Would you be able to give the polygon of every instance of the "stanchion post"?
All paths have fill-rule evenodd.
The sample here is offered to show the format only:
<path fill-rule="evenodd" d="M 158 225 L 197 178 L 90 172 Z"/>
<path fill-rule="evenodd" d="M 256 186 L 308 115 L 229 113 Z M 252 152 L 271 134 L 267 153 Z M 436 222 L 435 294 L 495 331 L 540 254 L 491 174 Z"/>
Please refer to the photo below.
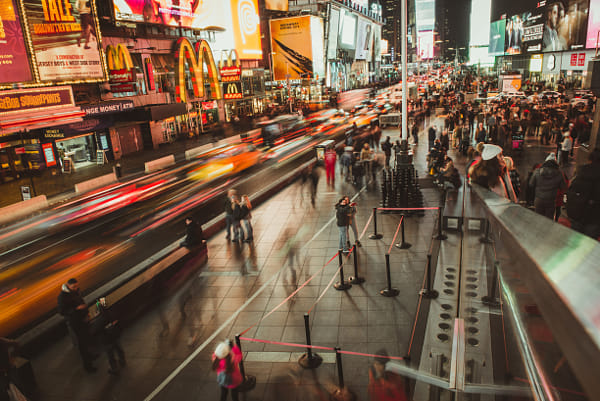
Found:
<path fill-rule="evenodd" d="M 409 243 L 405 242 L 405 222 L 406 220 L 404 215 L 402 215 L 401 226 L 401 243 L 396 244 L 395 246 L 400 249 L 409 249 L 412 245 Z"/>
<path fill-rule="evenodd" d="M 488 292 L 488 295 L 482 297 L 482 303 L 488 306 L 492 307 L 496 307 L 500 306 L 500 303 L 496 296 L 496 289 L 498 285 L 497 279 L 498 275 L 498 271 L 499 261 L 494 262 L 494 267 L 492 279 L 492 284 Z"/>
<path fill-rule="evenodd" d="M 354 274 L 354 276 L 349 277 L 349 282 L 353 284 L 361 284 L 365 282 L 365 279 L 359 276 L 358 273 L 358 257 L 357 250 L 358 252 L 358 248 L 355 244 L 353 251 Z"/>
<path fill-rule="evenodd" d="M 371 239 L 379 239 L 383 238 L 383 235 L 378 233 L 377 230 L 377 208 L 373 208 L 373 215 L 374 229 L 374 233 L 368 237 Z"/>
<path fill-rule="evenodd" d="M 447 235 L 443 234 L 443 203 L 438 209 L 438 233 L 435 239 L 440 240 L 445 240 L 448 238 Z"/>
<path fill-rule="evenodd" d="M 343 374 L 342 357 L 341 359 L 340 347 L 336 347 L 334 348 L 336 355 L 336 362 L 338 373 L 338 387 L 331 395 L 330 399 L 336 401 L 352 401 L 356 400 L 355 394 L 350 391 L 345 385 Z"/>
<path fill-rule="evenodd" d="M 385 255 L 386 263 L 387 288 L 384 289 L 380 291 L 380 294 L 386 297 L 391 297 L 398 296 L 399 294 L 399 290 L 391 287 L 391 275 L 390 268 L 389 253 Z"/>
<path fill-rule="evenodd" d="M 426 288 L 422 289 L 420 293 L 423 297 L 430 299 L 434 299 L 438 297 L 439 293 L 431 288 L 432 284 L 431 275 L 431 263 L 432 255 L 428 253 L 427 257 L 426 276 Z"/>
<path fill-rule="evenodd" d="M 304 318 L 306 338 L 307 348 L 307 353 L 303 354 L 300 358 L 298 362 L 303 368 L 307 368 L 312 369 L 317 368 L 322 362 L 322 358 L 317 354 L 312 354 L 311 344 L 310 330 L 309 319 L 309 314 L 304 314 Z"/>
<path fill-rule="evenodd" d="M 242 359 L 239 364 L 241 374 L 244 380 L 241 384 L 237 387 L 238 391 L 244 392 L 249 391 L 255 388 L 256 384 L 256 377 L 250 375 L 246 375 L 244 366 L 243 359 Z M 235 340 L 237 347 L 242 351 L 240 339 L 240 335 L 236 335 Z"/>
<path fill-rule="evenodd" d="M 344 280 L 343 263 L 343 253 L 341 249 L 340 249 L 338 253 L 339 257 L 340 275 L 340 281 L 334 285 L 335 290 L 344 291 L 349 289 L 353 286 L 351 284 Z"/>

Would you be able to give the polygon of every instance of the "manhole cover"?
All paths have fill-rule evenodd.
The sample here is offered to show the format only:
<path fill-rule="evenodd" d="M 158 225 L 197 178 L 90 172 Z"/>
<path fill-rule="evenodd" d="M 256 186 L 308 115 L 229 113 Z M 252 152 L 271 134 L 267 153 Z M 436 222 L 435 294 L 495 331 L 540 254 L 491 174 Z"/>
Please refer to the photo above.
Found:
<path fill-rule="evenodd" d="M 444 289 L 443 292 L 448 295 L 452 295 L 454 294 L 454 290 L 450 289 Z"/>
<path fill-rule="evenodd" d="M 474 282 L 478 280 L 477 279 L 476 277 L 467 277 L 466 280 L 470 282 Z"/>
<path fill-rule="evenodd" d="M 455 279 L 455 275 L 451 274 L 446 274 L 445 277 L 450 280 L 454 280 Z"/>
<path fill-rule="evenodd" d="M 466 291 L 466 295 L 469 297 L 476 297 L 477 295 L 477 293 L 472 291 L 468 291 L 467 293 Z"/>
<path fill-rule="evenodd" d="M 466 284 L 466 288 L 469 289 L 476 289 L 478 286 L 475 284 Z"/>
<path fill-rule="evenodd" d="M 457 270 L 454 268 L 447 268 L 446 270 L 449 272 L 454 272 Z"/>
<path fill-rule="evenodd" d="M 441 307 L 445 310 L 451 310 L 452 308 L 453 307 L 449 304 L 442 304 Z"/>
<path fill-rule="evenodd" d="M 474 338 L 468 338 L 467 341 L 468 344 L 472 346 L 477 346 L 479 344 L 479 340 L 478 340 Z M 439 335 L 438 336 L 439 338 Z"/>
<path fill-rule="evenodd" d="M 470 323 L 476 323 L 480 320 L 478 318 L 471 316 L 473 317 L 468 317 L 466 320 Z"/>
<path fill-rule="evenodd" d="M 445 334 L 441 333 L 437 335 L 437 337 L 440 341 L 444 342 L 448 341 L 449 337 L 447 334 Z"/>
<path fill-rule="evenodd" d="M 475 327 L 471 326 L 472 327 L 468 327 L 467 330 L 470 334 L 475 334 L 479 332 L 479 329 Z"/>
<path fill-rule="evenodd" d="M 445 285 L 449 287 L 453 287 L 454 285 L 454 283 L 449 281 L 445 281 L 447 282 L 444 282 L 444 286 Z"/>
<path fill-rule="evenodd" d="M 468 270 L 467 269 L 467 274 L 473 275 L 477 273 L 477 271 L 475 270 L 470 270 L 472 269 Z"/>
<path fill-rule="evenodd" d="M 441 329 L 446 330 L 448 330 L 450 327 L 451 326 L 447 323 L 441 323 L 438 325 Z"/>
<path fill-rule="evenodd" d="M 440 317 L 445 320 L 447 320 L 451 318 L 451 315 L 447 313 L 444 313 L 440 314 Z"/>

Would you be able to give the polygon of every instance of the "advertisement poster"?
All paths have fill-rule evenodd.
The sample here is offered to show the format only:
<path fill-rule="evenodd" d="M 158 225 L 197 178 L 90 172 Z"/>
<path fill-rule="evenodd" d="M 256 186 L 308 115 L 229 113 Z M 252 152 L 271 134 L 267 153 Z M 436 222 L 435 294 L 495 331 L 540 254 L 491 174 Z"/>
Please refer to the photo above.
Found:
<path fill-rule="evenodd" d="M 0 84 L 32 81 L 32 76 L 30 66 L 28 60 L 26 49 L 18 13 L 13 0 L 0 0 Z"/>
<path fill-rule="evenodd" d="M 587 35 L 586 48 L 591 49 L 595 49 L 597 45 L 600 45 L 600 40 L 598 36 L 600 29 L 600 1 L 592 0 L 590 4 L 588 19 Z"/>
<path fill-rule="evenodd" d="M 492 23 L 490 27 L 490 34 L 488 52 L 489 55 L 493 56 L 504 55 L 504 50 L 505 38 L 506 20 L 500 20 Z"/>
<path fill-rule="evenodd" d="M 339 26 L 338 39 L 338 46 L 345 49 L 354 50 L 355 48 L 356 31 L 357 17 L 350 13 L 346 12 L 342 9 L 340 12 Z"/>
<path fill-rule="evenodd" d="M 269 10 L 284 11 L 288 11 L 288 0 L 266 0 L 265 3 L 265 8 Z"/>
<path fill-rule="evenodd" d="M 386 44 L 385 52 L 383 51 L 381 33 L 381 26 L 379 25 L 374 25 L 373 42 L 373 57 L 375 62 L 377 62 L 381 60 L 381 55 L 383 54 L 387 54 L 387 41 Z"/>
<path fill-rule="evenodd" d="M 190 28 L 208 31 L 207 39 L 213 51 L 236 49 L 241 59 L 262 59 L 262 54 L 260 24 L 258 0 L 208 0 L 185 2 L 177 2 L 169 0 L 113 0 L 116 20 L 153 23 L 176 27 Z"/>
<path fill-rule="evenodd" d="M 40 0 L 23 0 L 33 46 L 36 64 L 42 81 L 71 81 L 76 80 L 103 79 L 103 72 L 97 37 L 97 28 L 94 21 L 93 12 L 94 5 L 85 0 L 65 0 L 58 5 L 54 1 Z"/>
<path fill-rule="evenodd" d="M 356 44 L 355 60 L 370 60 L 371 56 L 372 44 L 373 37 L 372 32 L 372 25 L 365 19 L 359 17 L 358 24 Z"/>
<path fill-rule="evenodd" d="M 327 58 L 328 59 L 337 59 L 337 43 L 339 22 L 339 18 L 340 14 L 339 9 L 332 8 L 330 12 L 328 32 Z"/>
<path fill-rule="evenodd" d="M 513 15 L 506 20 L 505 37 L 505 50 L 506 54 L 522 54 L 534 52 L 538 52 L 542 50 L 542 40 L 544 27 L 543 20 L 543 10 L 541 8 L 529 11 L 519 14 Z"/>
<path fill-rule="evenodd" d="M 543 47 L 544 52 L 583 49 L 586 44 L 587 24 L 589 7 L 588 6 L 589 0 L 564 0 L 562 1 L 547 1 L 545 9 Z"/>
<path fill-rule="evenodd" d="M 421 60 L 431 59 L 434 58 L 434 36 L 433 31 L 423 31 L 417 33 L 417 41 L 418 55 Z"/>
<path fill-rule="evenodd" d="M 518 92 L 521 88 L 521 75 L 505 75 L 500 77 L 502 83 L 501 87 L 503 92 L 509 93 Z"/>
<path fill-rule="evenodd" d="M 297 17 L 273 20 L 270 21 L 271 33 L 271 46 L 273 54 L 273 60 L 274 80 L 299 79 L 306 78 L 313 73 L 312 56 L 312 44 L 310 28 L 311 24 L 311 16 Z"/>

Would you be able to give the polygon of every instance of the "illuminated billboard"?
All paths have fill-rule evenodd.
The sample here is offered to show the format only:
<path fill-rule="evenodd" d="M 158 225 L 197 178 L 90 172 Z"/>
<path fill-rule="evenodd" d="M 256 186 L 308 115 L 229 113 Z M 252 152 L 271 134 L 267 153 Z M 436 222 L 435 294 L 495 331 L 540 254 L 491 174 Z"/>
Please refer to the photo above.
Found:
<path fill-rule="evenodd" d="M 338 32 L 339 24 L 340 10 L 335 8 L 331 8 L 330 13 L 329 19 L 328 34 L 327 55 L 327 59 L 337 59 L 337 44 Z"/>
<path fill-rule="evenodd" d="M 36 64 L 40 80 L 47 81 L 103 80 L 104 75 L 99 48 L 98 31 L 95 18 L 95 4 L 93 0 L 87 1 L 63 0 L 59 6 L 54 2 L 43 0 L 23 0 L 30 35 Z"/>
<path fill-rule="evenodd" d="M 257 0 L 208 0 L 185 2 L 177 2 L 169 0 L 152 1 L 142 0 L 113 0 L 116 20 L 153 23 L 176 27 L 191 28 L 205 31 L 209 33 L 207 39 L 213 51 L 236 49 L 241 59 L 261 59 L 262 55 L 259 9 Z"/>
<path fill-rule="evenodd" d="M 386 43 L 386 47 L 384 52 L 383 50 L 381 34 L 381 25 L 375 24 L 373 26 L 373 58 L 375 62 L 381 61 L 381 55 L 387 53 L 387 41 Z"/>
<path fill-rule="evenodd" d="M 355 50 L 356 29 L 357 19 L 356 15 L 349 13 L 342 9 L 340 12 L 339 26 L 338 33 L 338 47 L 351 50 Z"/>
<path fill-rule="evenodd" d="M 416 26 L 417 32 L 422 31 L 433 31 L 435 28 L 435 0 L 415 0 Z"/>
<path fill-rule="evenodd" d="M 32 81 L 32 75 L 27 55 L 23 34 L 20 23 L 18 11 L 13 0 L 0 0 L 0 84 Z"/>
<path fill-rule="evenodd" d="M 431 59 L 434 58 L 434 35 L 433 31 L 422 31 L 417 33 L 417 45 L 418 55 L 421 60 Z"/>
<path fill-rule="evenodd" d="M 288 0 L 266 0 L 265 3 L 265 8 L 269 10 L 284 11 L 288 11 Z"/>
<path fill-rule="evenodd" d="M 586 43 L 587 27 L 589 7 L 589 0 L 571 0 L 555 1 L 549 0 L 546 4 L 544 16 L 544 28 L 543 51 L 547 52 L 551 51 L 574 50 L 584 49 Z"/>
<path fill-rule="evenodd" d="M 588 19 L 588 21 L 586 47 L 591 49 L 596 48 L 597 45 L 600 44 L 600 40 L 598 38 L 598 34 L 600 31 L 600 2 L 596 1 L 592 1 L 590 5 Z"/>
<path fill-rule="evenodd" d="M 504 54 L 505 36 L 505 30 L 506 20 L 494 21 L 490 26 L 490 34 L 489 41 L 488 54 L 492 56 L 502 55 Z"/>
<path fill-rule="evenodd" d="M 542 71 L 543 61 L 543 55 L 541 54 L 535 54 L 531 56 L 529 70 L 531 72 L 540 72 Z"/>
<path fill-rule="evenodd" d="M 358 21 L 358 26 L 356 38 L 356 45 L 355 60 L 370 60 L 371 56 L 373 37 L 372 26 L 367 19 L 359 18 Z"/>
<path fill-rule="evenodd" d="M 289 18 L 270 20 L 271 46 L 273 54 L 273 66 L 274 80 L 296 79 L 324 77 L 324 58 L 323 35 L 323 26 L 320 18 L 312 16 L 302 16 Z"/>

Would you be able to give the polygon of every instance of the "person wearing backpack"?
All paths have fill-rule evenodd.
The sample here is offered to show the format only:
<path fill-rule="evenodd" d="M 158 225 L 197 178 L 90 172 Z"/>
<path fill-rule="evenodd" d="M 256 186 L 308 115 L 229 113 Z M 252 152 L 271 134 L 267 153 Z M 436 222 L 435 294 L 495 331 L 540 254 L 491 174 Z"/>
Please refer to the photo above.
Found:
<path fill-rule="evenodd" d="M 217 373 L 217 382 L 221 389 L 221 395 L 220 400 L 225 401 L 230 389 L 232 401 L 239 401 L 237 387 L 244 381 L 239 368 L 239 364 L 242 359 L 242 354 L 240 349 L 229 340 L 226 340 L 218 345 L 215 350 L 212 357 L 212 369 Z"/>
<path fill-rule="evenodd" d="M 567 185 L 564 177 L 559 167 L 554 153 L 550 153 L 541 167 L 534 172 L 529 182 L 529 185 L 534 194 L 534 202 L 535 212 L 554 220 L 555 210 L 555 202 L 558 191 L 566 189 Z"/>
<path fill-rule="evenodd" d="M 582 166 L 578 167 L 576 175 L 573 179 L 567 193 L 567 212 L 571 225 L 572 229 L 596 239 L 600 238 L 600 149 L 596 148 L 589 154 L 589 163 Z"/>

